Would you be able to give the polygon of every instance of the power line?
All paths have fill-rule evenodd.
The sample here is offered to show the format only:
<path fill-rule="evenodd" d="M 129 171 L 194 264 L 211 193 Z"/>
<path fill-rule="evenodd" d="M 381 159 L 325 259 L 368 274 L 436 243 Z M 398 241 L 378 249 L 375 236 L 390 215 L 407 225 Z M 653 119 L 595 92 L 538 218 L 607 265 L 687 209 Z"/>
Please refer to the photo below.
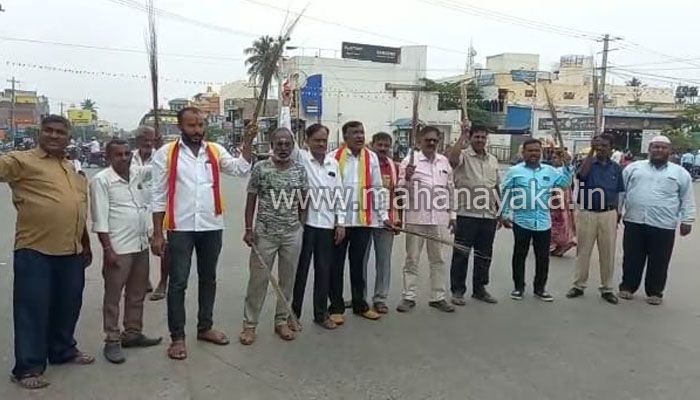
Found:
<path fill-rule="evenodd" d="M 341 27 L 353 31 L 400 42 L 404 42 L 417 45 L 423 44 L 418 42 L 404 38 L 394 36 L 380 33 L 364 29 L 314 16 L 304 13 L 301 18 L 325 24 Z M 266 7 L 297 16 L 301 14 L 287 9 L 260 1 L 256 0 L 243 0 L 245 1 L 259 6 Z M 459 54 L 468 55 L 467 51 L 449 48 L 441 46 L 428 44 L 428 46 L 434 49 Z"/>
<path fill-rule="evenodd" d="M 98 50 L 114 52 L 132 53 L 139 54 L 146 54 L 145 50 L 134 49 L 130 48 L 121 48 L 83 44 L 72 43 L 24 38 L 0 36 L 0 40 L 46 45 L 51 45 L 63 47 L 93 50 Z M 202 54 L 189 54 L 167 53 L 159 53 L 159 55 L 179 58 L 204 59 L 231 61 L 243 61 L 242 58 Z"/>
<path fill-rule="evenodd" d="M 237 30 L 191 18 L 159 8 L 154 8 L 156 15 L 161 17 L 196 26 L 221 33 L 223 32 L 239 36 L 258 38 L 260 34 L 245 31 Z M 132 0 L 105 0 L 115 4 L 120 5 L 146 13 L 148 12 L 147 6 L 136 1 Z"/>
<path fill-rule="evenodd" d="M 455 1 L 435 0 L 416 0 L 432 6 L 436 6 L 470 15 L 482 17 L 494 20 L 498 22 L 546 32 L 576 38 L 590 40 L 598 40 L 601 35 L 597 33 L 575 29 L 523 18 L 491 10 Z"/>

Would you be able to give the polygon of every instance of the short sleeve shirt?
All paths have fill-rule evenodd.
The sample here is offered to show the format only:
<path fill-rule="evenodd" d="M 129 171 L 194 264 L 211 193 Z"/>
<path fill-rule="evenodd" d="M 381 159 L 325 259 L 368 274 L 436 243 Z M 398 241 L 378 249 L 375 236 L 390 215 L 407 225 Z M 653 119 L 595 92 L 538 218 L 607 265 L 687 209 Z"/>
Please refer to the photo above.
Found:
<path fill-rule="evenodd" d="M 301 224 L 299 217 L 299 201 L 302 195 L 308 191 L 308 182 L 306 170 L 302 165 L 295 161 L 285 170 L 278 169 L 270 159 L 255 163 L 248 184 L 247 192 L 256 194 L 258 198 L 258 205 L 255 229 L 256 233 L 279 237 L 294 232 L 300 228 Z"/>

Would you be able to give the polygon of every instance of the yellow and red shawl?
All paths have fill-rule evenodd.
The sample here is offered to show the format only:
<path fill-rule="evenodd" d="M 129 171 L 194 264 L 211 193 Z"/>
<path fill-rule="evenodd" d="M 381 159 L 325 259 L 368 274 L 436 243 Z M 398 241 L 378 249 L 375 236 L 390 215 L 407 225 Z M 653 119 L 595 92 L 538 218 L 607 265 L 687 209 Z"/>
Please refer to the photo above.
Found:
<path fill-rule="evenodd" d="M 176 228 L 174 215 L 175 207 L 175 197 L 177 185 L 177 179 L 178 163 L 180 148 L 180 141 L 176 140 L 168 145 L 167 172 L 168 170 L 168 189 L 166 211 L 164 221 L 164 225 L 167 230 L 173 230 Z M 215 215 L 222 215 L 223 209 L 220 182 L 219 153 L 218 148 L 210 144 L 206 144 L 206 151 L 211 168 L 213 185 L 212 185 L 215 209 Z"/>
<path fill-rule="evenodd" d="M 362 226 L 370 226 L 372 223 L 372 196 L 371 185 L 372 185 L 369 150 L 363 147 L 360 152 L 359 157 L 358 180 L 357 195 L 360 206 L 359 211 L 359 221 Z M 338 150 L 335 157 L 339 164 L 341 175 L 345 174 L 345 166 L 348 154 L 347 146 L 343 145 Z"/>

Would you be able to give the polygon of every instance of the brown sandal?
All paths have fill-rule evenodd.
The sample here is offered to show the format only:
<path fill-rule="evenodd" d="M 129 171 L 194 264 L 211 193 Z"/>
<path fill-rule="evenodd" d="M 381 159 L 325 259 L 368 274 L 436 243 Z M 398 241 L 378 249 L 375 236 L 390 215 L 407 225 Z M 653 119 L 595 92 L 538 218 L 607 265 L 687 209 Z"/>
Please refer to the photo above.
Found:
<path fill-rule="evenodd" d="M 291 330 L 295 332 L 299 332 L 303 330 L 303 328 L 301 324 L 296 318 L 291 318 L 291 316 L 288 320 L 288 325 Z"/>
<path fill-rule="evenodd" d="M 51 384 L 40 375 L 32 375 L 19 378 L 21 377 L 12 376 L 11 381 L 16 384 L 25 389 L 32 390 L 41 389 L 46 387 Z"/>
<path fill-rule="evenodd" d="M 243 329 L 239 336 L 239 342 L 244 345 L 249 345 L 253 344 L 256 338 L 256 335 L 255 328 L 251 327 L 246 327 L 248 328 L 243 328 Z"/>
<path fill-rule="evenodd" d="M 183 360 L 187 358 L 187 352 L 185 342 L 184 340 L 174 340 L 170 345 L 167 351 L 168 357 L 174 360 Z"/>
<path fill-rule="evenodd" d="M 72 364 L 81 365 L 89 365 L 94 363 L 95 361 L 95 357 L 87 354 L 80 351 L 78 351 L 74 357 L 74 358 L 69 361 L 68 363 Z"/>
<path fill-rule="evenodd" d="M 199 332 L 196 339 L 203 341 L 219 345 L 227 345 L 231 342 L 226 335 L 222 332 L 214 329 L 210 329 L 203 332 Z"/>
<path fill-rule="evenodd" d="M 290 341 L 295 339 L 295 334 L 290 328 L 287 324 L 280 324 L 275 327 L 275 331 L 277 335 L 281 338 L 286 341 Z"/>

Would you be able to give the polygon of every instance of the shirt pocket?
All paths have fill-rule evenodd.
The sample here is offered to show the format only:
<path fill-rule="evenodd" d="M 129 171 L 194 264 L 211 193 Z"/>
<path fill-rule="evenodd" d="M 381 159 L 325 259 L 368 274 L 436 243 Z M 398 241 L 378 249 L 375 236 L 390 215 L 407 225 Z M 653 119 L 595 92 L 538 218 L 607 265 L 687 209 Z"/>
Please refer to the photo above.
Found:
<path fill-rule="evenodd" d="M 672 196 L 677 195 L 680 189 L 680 184 L 678 180 L 674 177 L 664 177 L 659 179 L 658 185 L 660 193 L 665 196 Z"/>

